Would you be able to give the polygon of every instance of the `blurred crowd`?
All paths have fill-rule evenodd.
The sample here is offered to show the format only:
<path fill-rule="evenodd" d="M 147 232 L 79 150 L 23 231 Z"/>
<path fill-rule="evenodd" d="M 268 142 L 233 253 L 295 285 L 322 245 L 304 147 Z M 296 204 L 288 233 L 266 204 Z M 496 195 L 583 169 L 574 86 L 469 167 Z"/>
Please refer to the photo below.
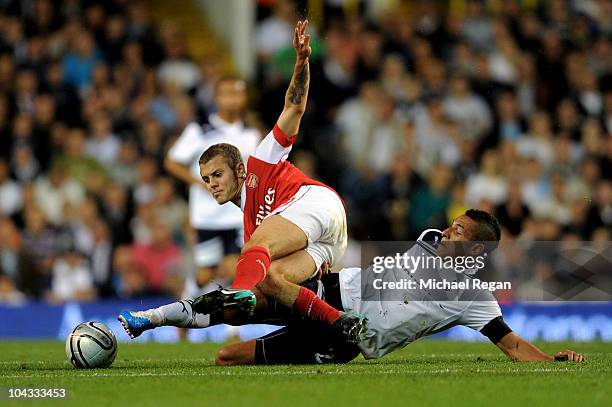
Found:
<path fill-rule="evenodd" d="M 608 241 L 612 216 L 612 187 L 610 183 L 612 150 L 612 1 L 489 1 L 467 0 L 447 2 L 390 2 L 395 8 L 372 10 L 375 2 L 361 2 L 348 13 L 342 2 L 327 2 L 324 10 L 326 23 L 315 40 L 309 116 L 303 125 L 305 136 L 300 139 L 320 176 L 334 184 L 348 204 L 352 235 L 357 239 L 413 239 L 426 227 L 442 227 L 468 207 L 480 207 L 498 215 L 506 238 L 527 237 L 553 241 L 569 234 L 586 241 L 598 234 Z M 275 26 L 277 40 L 284 29 L 285 45 L 273 50 L 259 45 L 260 76 L 269 83 L 259 106 L 270 106 L 286 77 L 286 54 L 294 12 L 292 2 L 280 2 L 272 14 L 259 24 L 259 34 L 268 33 Z M 275 114 L 262 112 L 269 123 Z"/>
<path fill-rule="evenodd" d="M 162 169 L 162 161 L 171 142 L 197 114 L 192 96 L 198 92 L 207 94 L 209 81 L 201 81 L 206 69 L 187 57 L 183 37 L 174 23 L 153 25 L 146 2 L 134 1 L 95 2 L 35 0 L 0 2 L 0 299 L 15 301 L 28 297 L 52 301 L 87 300 L 102 296 L 128 297 L 152 294 L 175 294 L 180 292 L 190 259 L 185 251 L 192 232 L 186 227 L 187 205 L 184 193 Z"/>
<path fill-rule="evenodd" d="M 322 7 L 312 24 L 311 82 L 309 104 L 291 160 L 306 173 L 337 188 L 347 205 L 351 238 L 346 265 L 359 261 L 358 240 L 413 240 L 424 228 L 442 228 L 468 208 L 477 207 L 498 215 L 505 240 L 610 240 L 612 217 L 612 0 L 539 0 L 365 1 L 314 1 Z M 0 2 L 0 302 L 37 298 L 54 301 L 180 293 L 186 275 L 194 270 L 189 250 L 194 237 L 188 225 L 185 188 L 164 172 L 162 163 L 168 149 L 190 120 L 201 121 L 214 110 L 214 83 L 223 73 L 215 57 L 196 62 L 189 57 L 181 31 L 173 22 L 152 23 L 146 1 L 6 0 Z M 291 43 L 295 21 L 310 10 L 307 1 L 258 1 L 258 18 L 253 39 L 258 69 L 252 84 L 251 118 L 264 135 L 278 117 L 295 58 Z"/>

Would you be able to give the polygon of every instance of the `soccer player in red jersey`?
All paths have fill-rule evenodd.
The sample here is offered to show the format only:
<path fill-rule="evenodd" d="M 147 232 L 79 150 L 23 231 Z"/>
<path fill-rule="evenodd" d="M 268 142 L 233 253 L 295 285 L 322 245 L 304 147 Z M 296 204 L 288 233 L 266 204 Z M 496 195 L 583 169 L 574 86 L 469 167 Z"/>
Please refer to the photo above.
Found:
<path fill-rule="evenodd" d="M 356 341 L 368 322 L 361 315 L 343 314 L 323 301 L 312 290 L 296 285 L 314 276 L 324 263 L 331 265 L 342 256 L 346 248 L 347 236 L 346 214 L 342 200 L 332 188 L 308 177 L 287 161 L 306 107 L 309 84 L 310 35 L 305 33 L 309 21 L 299 21 L 296 26 L 293 43 L 297 55 L 293 76 L 286 95 L 284 108 L 273 129 L 258 146 L 245 165 L 237 148 L 228 144 L 216 144 L 207 149 L 200 158 L 200 173 L 207 188 L 219 204 L 231 202 L 242 208 L 244 215 L 244 247 L 236 267 L 235 279 L 230 289 L 217 291 L 198 297 L 193 304 L 195 312 L 211 314 L 223 308 L 236 308 L 252 313 L 257 302 L 251 290 L 257 285 L 264 294 L 293 309 L 298 315 L 337 326 L 339 331 L 351 341 Z M 271 270 L 270 265 L 274 259 L 276 264 Z"/>

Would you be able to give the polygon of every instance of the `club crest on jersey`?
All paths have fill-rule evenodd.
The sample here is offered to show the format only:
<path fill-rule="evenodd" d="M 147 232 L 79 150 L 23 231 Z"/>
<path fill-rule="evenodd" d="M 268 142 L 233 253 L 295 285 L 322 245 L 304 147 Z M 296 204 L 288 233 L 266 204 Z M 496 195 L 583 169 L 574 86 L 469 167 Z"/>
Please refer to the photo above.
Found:
<path fill-rule="evenodd" d="M 246 180 L 246 184 L 249 188 L 253 189 L 257 187 L 259 182 L 258 178 L 255 174 L 251 173 L 249 173 Z"/>

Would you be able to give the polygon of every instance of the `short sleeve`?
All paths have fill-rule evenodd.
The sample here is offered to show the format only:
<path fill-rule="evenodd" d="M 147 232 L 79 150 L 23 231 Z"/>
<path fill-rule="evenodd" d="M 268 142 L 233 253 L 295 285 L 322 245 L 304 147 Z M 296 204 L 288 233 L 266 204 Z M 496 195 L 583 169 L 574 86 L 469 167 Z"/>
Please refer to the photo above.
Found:
<path fill-rule="evenodd" d="M 193 122 L 187 125 L 179 137 L 169 150 L 168 153 L 168 158 L 172 160 L 185 165 L 189 165 L 203 152 L 205 145 L 204 139 L 202 134 L 202 130 L 199 124 Z"/>
<path fill-rule="evenodd" d="M 479 331 L 492 320 L 498 317 L 502 316 L 501 310 L 498 303 L 493 300 L 491 301 L 475 301 L 471 303 L 459 319 L 459 323 L 472 329 Z"/>
<path fill-rule="evenodd" d="M 257 147 L 252 156 L 258 159 L 273 164 L 283 161 L 287 159 L 297 135 L 288 138 L 282 130 L 276 124 L 273 129 L 261 142 Z"/>

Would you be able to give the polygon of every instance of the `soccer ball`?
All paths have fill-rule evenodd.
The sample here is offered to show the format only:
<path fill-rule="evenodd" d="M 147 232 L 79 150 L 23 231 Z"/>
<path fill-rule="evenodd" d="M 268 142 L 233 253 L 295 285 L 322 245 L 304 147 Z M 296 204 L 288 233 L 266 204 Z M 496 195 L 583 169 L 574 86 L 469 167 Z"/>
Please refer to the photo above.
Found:
<path fill-rule="evenodd" d="M 78 369 L 87 368 L 106 368 L 110 366 L 116 357 L 117 349 L 117 341 L 113 331 L 108 328 L 105 324 L 98 322 L 85 322 L 76 326 L 74 330 L 69 334 L 66 340 L 66 351 L 67 357 L 73 366 Z"/>

